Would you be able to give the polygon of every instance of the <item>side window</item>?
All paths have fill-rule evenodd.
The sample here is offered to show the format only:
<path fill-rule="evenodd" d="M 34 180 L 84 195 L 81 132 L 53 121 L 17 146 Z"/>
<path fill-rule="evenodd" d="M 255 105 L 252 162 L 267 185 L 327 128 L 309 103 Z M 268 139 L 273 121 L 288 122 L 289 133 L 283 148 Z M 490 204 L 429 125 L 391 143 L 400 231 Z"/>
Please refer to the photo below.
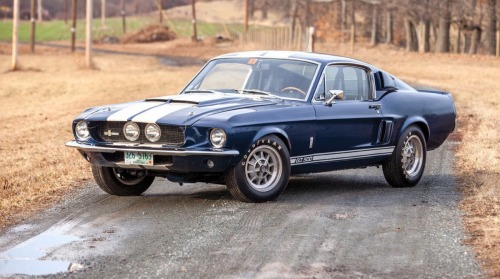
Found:
<path fill-rule="evenodd" d="M 368 75 L 364 69 L 352 66 L 340 65 L 330 65 L 325 70 L 325 76 L 319 86 L 315 99 L 318 100 L 323 100 L 328 99 L 330 90 L 342 90 L 345 96 L 345 100 L 367 100 L 370 98 L 369 93 L 370 89 Z M 326 88 L 326 94 L 325 91 L 325 86 Z"/>

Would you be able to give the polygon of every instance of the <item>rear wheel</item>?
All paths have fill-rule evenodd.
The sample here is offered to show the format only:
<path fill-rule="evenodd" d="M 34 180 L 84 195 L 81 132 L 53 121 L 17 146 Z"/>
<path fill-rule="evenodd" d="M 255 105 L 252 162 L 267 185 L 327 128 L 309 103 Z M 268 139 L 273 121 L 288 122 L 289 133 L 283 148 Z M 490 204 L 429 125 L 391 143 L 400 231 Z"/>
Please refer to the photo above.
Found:
<path fill-rule="evenodd" d="M 383 165 L 383 172 L 387 182 L 394 187 L 412 187 L 416 185 L 421 178 L 424 171 L 426 159 L 426 143 L 423 134 L 419 128 L 414 126 L 409 126 L 402 134 L 392 155 Z"/>
<path fill-rule="evenodd" d="M 144 170 L 132 170 L 92 165 L 92 173 L 96 182 L 100 188 L 111 195 L 124 196 L 135 196 L 140 195 L 150 187 L 154 180 L 155 176 L 147 176 L 147 172 Z"/>
<path fill-rule="evenodd" d="M 262 202 L 274 200 L 284 191 L 288 183 L 290 172 L 290 158 L 288 149 L 281 139 L 271 134 L 256 141 L 247 152 L 241 162 L 228 172 L 226 176 L 226 184 L 233 197 L 242 201 L 249 202 Z"/>

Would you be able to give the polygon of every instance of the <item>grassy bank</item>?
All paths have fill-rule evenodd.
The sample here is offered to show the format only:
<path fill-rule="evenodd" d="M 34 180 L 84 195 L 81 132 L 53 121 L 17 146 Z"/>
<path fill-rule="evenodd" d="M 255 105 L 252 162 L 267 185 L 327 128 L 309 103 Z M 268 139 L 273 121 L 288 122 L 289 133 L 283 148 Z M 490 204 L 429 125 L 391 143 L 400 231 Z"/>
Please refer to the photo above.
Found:
<path fill-rule="evenodd" d="M 70 27 L 71 22 L 66 23 L 62 20 L 51 20 L 36 24 L 36 42 L 60 41 L 70 40 L 71 36 Z M 220 23 L 209 23 L 200 21 L 197 26 L 199 37 L 212 37 L 218 34 L 225 34 L 225 28 L 231 33 L 241 33 L 243 30 L 243 24 L 227 24 L 226 27 Z M 94 38 L 97 39 L 105 35 L 120 37 L 123 35 L 121 18 L 108 18 L 106 21 L 106 27 L 102 29 L 100 19 L 93 19 Z M 176 19 L 174 20 L 168 20 L 164 23 L 171 28 L 181 37 L 188 37 L 192 36 L 192 23 L 188 20 Z M 156 17 L 149 17 L 143 16 L 141 17 L 127 17 L 126 22 L 127 32 L 134 32 L 149 24 L 157 23 Z M 10 41 L 12 37 L 12 21 L 8 20 L 0 21 L 0 41 Z M 19 28 L 19 38 L 20 42 L 29 42 L 31 23 L 28 21 L 21 21 Z M 78 42 L 85 40 L 85 20 L 81 19 L 77 21 L 76 33 Z"/>

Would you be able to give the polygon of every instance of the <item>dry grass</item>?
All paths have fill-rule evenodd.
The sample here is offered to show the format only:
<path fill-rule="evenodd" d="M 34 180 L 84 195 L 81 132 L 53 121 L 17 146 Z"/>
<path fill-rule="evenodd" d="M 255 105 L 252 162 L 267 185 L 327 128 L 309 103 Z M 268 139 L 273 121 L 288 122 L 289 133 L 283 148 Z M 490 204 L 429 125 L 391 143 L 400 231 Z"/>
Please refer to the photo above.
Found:
<path fill-rule="evenodd" d="M 71 138 L 70 124 L 75 115 L 85 108 L 91 106 L 125 101 L 177 92 L 199 67 L 171 68 L 158 65 L 156 60 L 121 56 L 97 56 L 94 61 L 99 70 L 86 70 L 78 66 L 82 56 L 62 54 L 57 51 L 44 51 L 45 55 L 24 55 L 20 61 L 25 71 L 0 73 L 0 175 L 0 226 L 5 226 L 48 205 L 81 182 L 90 178 L 89 168 L 76 151 L 64 147 L 64 143 Z M 459 126 L 456 133 L 462 140 L 457 151 L 457 172 L 463 186 L 463 199 L 461 203 L 465 224 L 470 234 L 468 242 L 475 247 L 477 256 L 490 277 L 500 277 L 500 195 L 499 132 L 497 126 L 500 121 L 497 78 L 500 74 L 500 59 L 494 57 L 405 53 L 382 47 L 374 49 L 360 49 L 353 54 L 337 46 L 322 46 L 319 51 L 350 56 L 372 63 L 410 82 L 429 85 L 452 92 L 456 102 L 459 116 Z M 207 58 L 230 50 L 200 45 L 200 50 L 175 41 L 168 44 L 154 44 L 146 46 L 126 46 L 131 50 L 140 50 L 158 54 L 164 53 Z M 0 46 L 0 71 L 8 69 L 8 48 Z M 122 46 L 111 46 L 114 50 Z"/>
<path fill-rule="evenodd" d="M 345 54 L 374 64 L 394 74 L 411 83 L 424 84 L 452 92 L 456 102 L 459 119 L 458 129 L 454 138 L 462 140 L 457 151 L 456 171 L 461 183 L 462 194 L 461 208 L 464 213 L 464 222 L 469 233 L 467 243 L 473 245 L 478 259 L 485 269 L 486 274 L 490 277 L 500 277 L 500 137 L 499 130 L 500 116 L 499 103 L 500 87 L 499 83 L 500 71 L 500 59 L 494 57 L 445 54 L 422 54 L 398 52 L 387 48 L 356 50 L 354 54 L 339 48 L 327 48 L 321 49 L 327 52 Z"/>
<path fill-rule="evenodd" d="M 88 164 L 84 162 L 77 151 L 64 146 L 65 142 L 73 138 L 70 127 L 73 118 L 85 108 L 93 106 L 177 93 L 199 67 L 171 68 L 159 65 L 156 59 L 121 56 L 96 56 L 94 60 L 97 70 L 87 70 L 81 67 L 83 56 L 63 54 L 52 51 L 44 55 L 23 55 L 20 60 L 22 71 L 8 72 L 9 55 L 0 55 L 0 100 L 1 107 L 0 124 L 0 228 L 25 217 L 56 200 L 66 192 L 91 177 Z"/>

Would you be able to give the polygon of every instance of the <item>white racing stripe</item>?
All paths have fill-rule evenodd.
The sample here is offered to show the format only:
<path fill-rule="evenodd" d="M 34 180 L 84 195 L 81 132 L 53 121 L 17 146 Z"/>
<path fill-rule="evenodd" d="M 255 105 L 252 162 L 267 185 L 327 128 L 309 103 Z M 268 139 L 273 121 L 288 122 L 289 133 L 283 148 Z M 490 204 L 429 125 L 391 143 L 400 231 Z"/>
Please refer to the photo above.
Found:
<path fill-rule="evenodd" d="M 290 160 L 292 165 L 306 164 L 310 163 L 329 162 L 344 160 L 364 158 L 369 157 L 373 157 L 383 155 L 391 155 L 395 147 L 391 147 L 375 148 L 355 150 L 351 151 L 342 151 L 329 153 L 325 153 L 313 154 L 295 157 L 292 157 Z"/>
<path fill-rule="evenodd" d="M 135 104 L 133 104 L 120 110 L 115 113 L 111 114 L 107 119 L 107 121 L 126 121 L 130 118 L 137 114 L 142 112 L 143 111 L 159 105 L 165 103 L 163 102 L 151 102 L 147 101 L 149 102 L 143 102 Z"/>
<path fill-rule="evenodd" d="M 151 109 L 134 117 L 132 121 L 136 122 L 149 123 L 154 123 L 158 120 L 170 114 L 183 109 L 195 106 L 195 104 L 177 103 L 168 103 L 170 104 L 165 104 Z"/>

